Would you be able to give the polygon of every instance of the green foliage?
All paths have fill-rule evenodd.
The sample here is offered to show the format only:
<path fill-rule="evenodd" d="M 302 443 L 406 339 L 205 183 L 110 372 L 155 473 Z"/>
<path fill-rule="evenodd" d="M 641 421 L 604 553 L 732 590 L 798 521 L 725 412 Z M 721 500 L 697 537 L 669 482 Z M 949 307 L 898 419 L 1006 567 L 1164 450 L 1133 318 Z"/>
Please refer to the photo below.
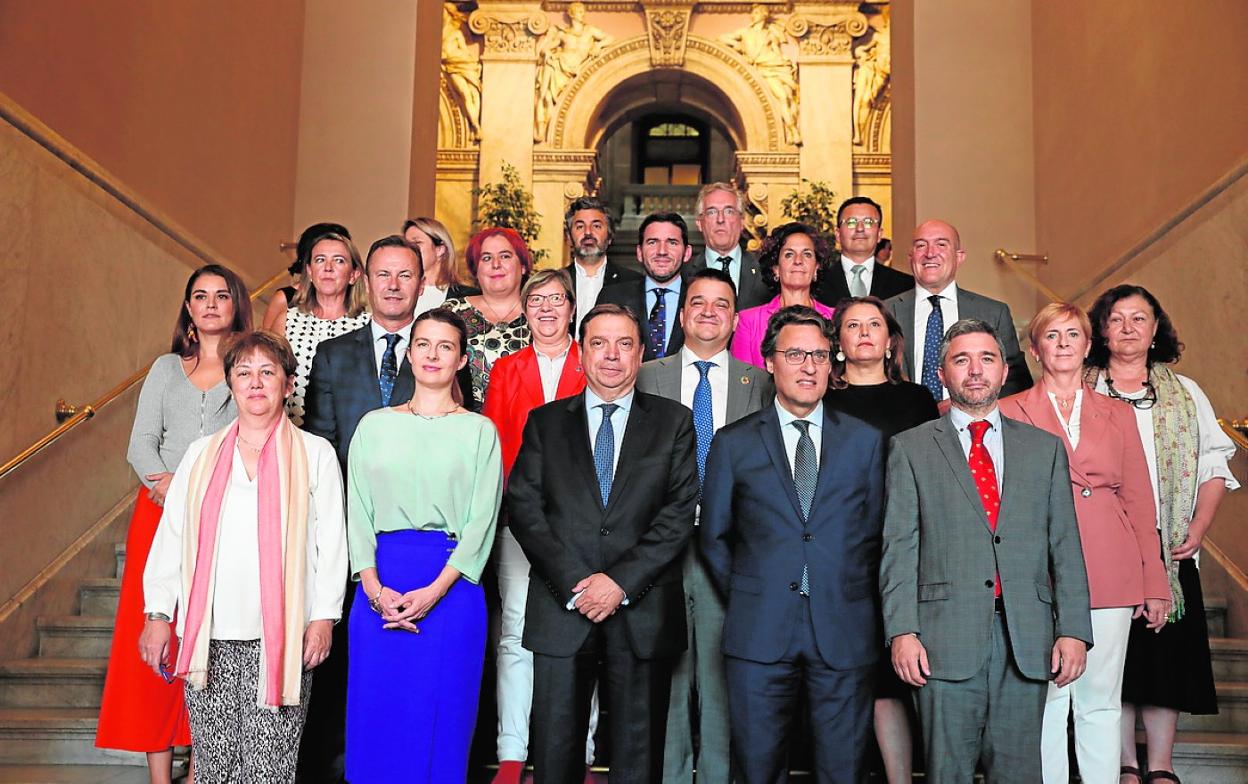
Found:
<path fill-rule="evenodd" d="M 539 237 L 541 215 L 535 210 L 533 196 L 525 187 L 516 168 L 510 164 L 502 163 L 502 183 L 488 184 L 473 191 L 478 200 L 478 214 L 477 229 L 497 227 L 514 229 L 529 246 L 535 266 L 547 255 L 547 251 L 533 247 Z"/>
<path fill-rule="evenodd" d="M 800 187 L 780 202 L 785 214 L 792 220 L 810 225 L 835 244 L 837 197 L 835 193 L 826 181 L 812 181 L 802 178 Z"/>

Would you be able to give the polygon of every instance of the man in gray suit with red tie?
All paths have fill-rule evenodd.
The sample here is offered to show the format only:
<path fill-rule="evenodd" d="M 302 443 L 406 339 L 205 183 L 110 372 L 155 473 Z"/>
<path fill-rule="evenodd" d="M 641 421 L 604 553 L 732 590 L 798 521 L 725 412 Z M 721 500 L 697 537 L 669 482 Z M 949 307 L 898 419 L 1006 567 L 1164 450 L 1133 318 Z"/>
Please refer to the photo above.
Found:
<path fill-rule="evenodd" d="M 704 474 L 705 462 L 715 431 L 769 404 L 774 394 L 768 374 L 729 355 L 728 344 L 737 323 L 735 289 L 726 272 L 712 268 L 695 271 L 684 291 L 684 304 L 680 312 L 686 342 L 678 354 L 644 363 L 637 377 L 637 390 L 677 401 L 693 411 L 700 481 Z M 700 781 L 729 782 L 729 721 L 723 656 L 721 650 L 724 602 L 710 579 L 695 541 L 686 551 L 682 565 L 689 647 L 677 661 L 672 677 L 672 697 L 668 715 L 663 784 L 692 784 L 695 768 Z M 699 742 L 696 756 L 693 740 L 696 733 Z"/>
<path fill-rule="evenodd" d="M 916 687 L 930 782 L 965 784 L 973 779 L 977 763 L 984 766 L 988 784 L 1041 783 L 1040 734 L 1049 678 L 1062 687 L 1082 675 L 1092 634 L 1087 577 L 1075 514 L 1065 446 L 1051 434 L 1002 416 L 996 403 L 1007 374 L 1003 347 L 989 324 L 970 319 L 958 321 L 946 332 L 940 347 L 940 381 L 949 391 L 952 409 L 943 417 L 893 437 L 889 451 L 884 540 L 880 579 L 886 639 L 890 641 L 892 662 L 902 680 Z"/>

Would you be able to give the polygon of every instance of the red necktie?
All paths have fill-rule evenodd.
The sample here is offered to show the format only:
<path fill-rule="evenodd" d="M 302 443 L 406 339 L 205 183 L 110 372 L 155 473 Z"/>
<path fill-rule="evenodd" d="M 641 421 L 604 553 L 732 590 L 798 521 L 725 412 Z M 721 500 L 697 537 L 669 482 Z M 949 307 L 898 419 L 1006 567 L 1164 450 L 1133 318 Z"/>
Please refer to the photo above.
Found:
<path fill-rule="evenodd" d="M 995 468 L 990 455 L 984 443 L 984 436 L 991 424 L 985 420 L 978 420 L 970 423 L 969 428 L 972 438 L 968 461 L 969 467 L 992 531 L 996 530 L 1000 506 L 1000 499 Z M 1001 592 L 999 573 L 995 580 L 994 595 L 1000 598 Z"/>

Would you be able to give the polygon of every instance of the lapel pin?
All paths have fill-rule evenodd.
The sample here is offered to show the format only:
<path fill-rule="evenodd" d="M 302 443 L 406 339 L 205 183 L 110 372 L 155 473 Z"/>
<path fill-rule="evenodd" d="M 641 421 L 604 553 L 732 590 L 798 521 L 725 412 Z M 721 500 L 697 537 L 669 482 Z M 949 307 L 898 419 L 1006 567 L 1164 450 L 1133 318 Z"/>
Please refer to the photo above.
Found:
<path fill-rule="evenodd" d="M 752 382 L 748 376 L 743 375 L 741 378 L 741 383 L 744 385 L 748 385 Z"/>
<path fill-rule="evenodd" d="M 1081 495 L 1086 498 L 1092 496 L 1092 490 L 1088 487 L 1084 487 L 1081 492 Z"/>

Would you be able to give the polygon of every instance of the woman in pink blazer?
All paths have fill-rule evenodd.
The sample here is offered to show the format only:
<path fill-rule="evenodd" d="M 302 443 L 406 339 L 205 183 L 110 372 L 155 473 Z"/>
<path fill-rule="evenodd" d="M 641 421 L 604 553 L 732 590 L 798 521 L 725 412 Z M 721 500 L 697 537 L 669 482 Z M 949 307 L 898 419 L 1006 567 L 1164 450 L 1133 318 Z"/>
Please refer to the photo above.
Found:
<path fill-rule="evenodd" d="M 810 226 L 795 222 L 781 225 L 764 240 L 758 261 L 762 278 L 776 295 L 769 303 L 741 311 L 730 349 L 731 354 L 739 360 L 765 369 L 761 346 L 770 317 L 781 308 L 796 305 L 812 307 L 825 318 L 832 318 L 834 309 L 815 300 L 813 294 L 820 274 L 829 264 L 830 249 L 826 241 Z"/>
<path fill-rule="evenodd" d="M 1074 708 L 1076 752 L 1081 777 L 1086 781 L 1114 781 L 1118 778 L 1122 680 L 1131 620 L 1145 614 L 1150 628 L 1160 629 L 1170 611 L 1171 595 L 1161 558 L 1152 489 L 1143 446 L 1131 411 L 1082 384 L 1083 362 L 1090 348 L 1091 328 L 1087 315 L 1076 306 L 1054 302 L 1041 309 L 1029 324 L 1031 352 L 1042 368 L 1042 378 L 1034 387 L 1000 401 L 1001 414 L 1047 431 L 1062 439 L 1067 448 L 1074 499 L 1089 584 L 1095 645 L 1088 653 L 1086 672 L 1078 681 L 1059 689 L 1050 683 L 1042 733 L 1043 780 L 1047 783 L 1068 781 L 1067 720 Z"/>

